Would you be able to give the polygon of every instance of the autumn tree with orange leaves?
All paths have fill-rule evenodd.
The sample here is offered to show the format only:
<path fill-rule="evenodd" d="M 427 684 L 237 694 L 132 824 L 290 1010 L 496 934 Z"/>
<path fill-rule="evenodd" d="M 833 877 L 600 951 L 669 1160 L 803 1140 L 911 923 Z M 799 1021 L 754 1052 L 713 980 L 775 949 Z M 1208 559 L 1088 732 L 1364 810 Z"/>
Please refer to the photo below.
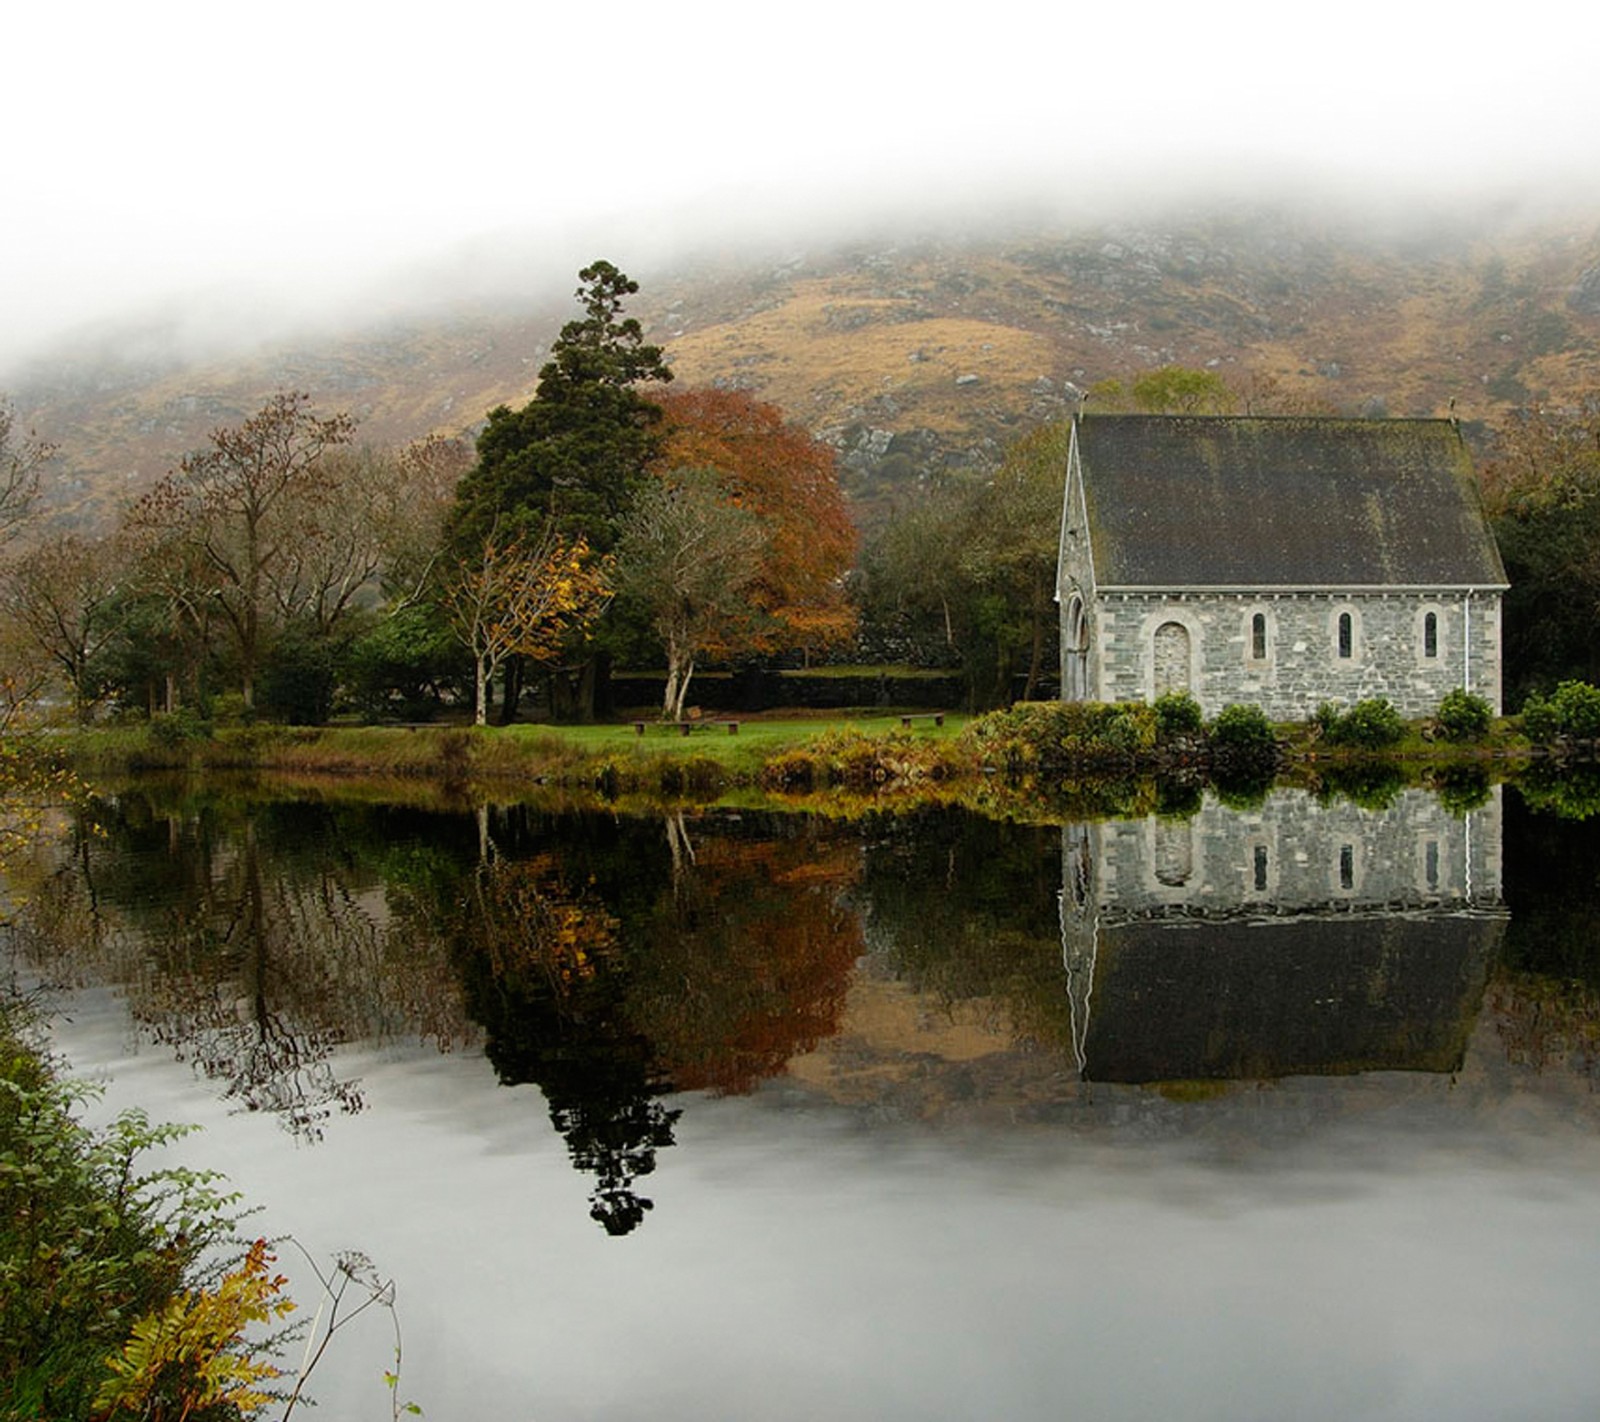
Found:
<path fill-rule="evenodd" d="M 736 389 L 661 390 L 652 396 L 663 412 L 660 451 L 650 467 L 659 478 L 688 469 L 714 469 L 727 501 L 754 514 L 766 536 L 760 566 L 748 589 L 750 606 L 761 615 L 743 637 L 740 649 L 764 653 L 798 650 L 807 655 L 850 638 L 856 617 L 846 598 L 842 581 L 854 558 L 858 539 L 838 479 L 833 450 L 784 418 L 780 408 Z"/>

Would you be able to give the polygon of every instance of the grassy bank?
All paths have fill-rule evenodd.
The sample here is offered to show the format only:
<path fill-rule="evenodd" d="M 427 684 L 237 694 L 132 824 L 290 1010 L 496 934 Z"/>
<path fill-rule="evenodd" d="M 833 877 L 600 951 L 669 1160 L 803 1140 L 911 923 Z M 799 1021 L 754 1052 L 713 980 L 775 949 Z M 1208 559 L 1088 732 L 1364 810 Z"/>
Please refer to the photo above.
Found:
<path fill-rule="evenodd" d="M 695 723 L 689 731 L 654 721 L 574 726 L 283 727 L 262 724 L 180 735 L 160 724 L 64 733 L 52 742 L 76 772 L 96 778 L 133 772 L 248 772 L 290 778 L 343 777 L 378 783 L 429 783 L 455 790 L 538 785 L 600 791 L 612 796 L 637 792 L 707 798 L 753 789 L 796 796 L 836 788 L 869 792 L 889 785 L 973 785 L 1000 774 L 1041 790 L 1097 775 L 1250 773 L 1314 778 L 1379 761 L 1424 779 L 1438 767 L 1492 762 L 1516 766 L 1538 753 L 1512 721 L 1500 721 L 1468 740 L 1442 738 L 1433 722 L 1413 722 L 1382 748 L 1335 744 L 1315 724 L 1207 726 L 1163 719 L 1162 708 L 1035 703 L 981 717 L 916 715 L 907 726 L 899 714 L 757 717 Z"/>
<path fill-rule="evenodd" d="M 906 729 L 897 715 L 864 715 L 824 719 L 801 717 L 741 719 L 734 734 L 724 722 L 703 721 L 685 735 L 676 727 L 646 721 L 641 735 L 633 723 L 571 726 L 519 725 L 508 727 L 342 727 L 298 728 L 261 725 L 220 729 L 206 736 L 164 736 L 143 725 L 64 733 L 53 744 L 78 772 L 88 775 L 140 771 L 260 770 L 287 774 L 358 775 L 365 777 L 417 777 L 461 783 L 507 779 L 590 785 L 606 782 L 625 788 L 670 781 L 732 787 L 758 784 L 767 766 L 808 746 L 846 738 L 953 749 L 967 718 L 950 715 L 939 726 L 928 716 L 917 716 Z"/>

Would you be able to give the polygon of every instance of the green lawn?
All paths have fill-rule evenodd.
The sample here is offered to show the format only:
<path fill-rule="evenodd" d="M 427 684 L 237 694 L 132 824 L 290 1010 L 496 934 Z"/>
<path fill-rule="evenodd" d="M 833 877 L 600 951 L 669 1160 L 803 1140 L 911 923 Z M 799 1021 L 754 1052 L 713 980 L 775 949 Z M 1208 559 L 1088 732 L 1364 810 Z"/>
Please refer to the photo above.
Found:
<path fill-rule="evenodd" d="M 810 741 L 825 732 L 851 730 L 875 736 L 903 729 L 899 714 L 831 714 L 824 717 L 738 718 L 737 734 L 730 733 L 727 725 L 707 717 L 685 736 L 677 725 L 646 720 L 644 735 L 637 734 L 634 724 L 561 725 L 521 724 L 506 728 L 488 728 L 474 733 L 491 742 L 497 739 L 547 751 L 557 745 L 577 755 L 654 761 L 663 757 L 692 757 L 713 760 L 731 770 L 755 770 L 774 754 Z M 944 712 L 944 724 L 936 727 L 930 714 L 913 716 L 911 733 L 920 738 L 947 739 L 958 735 L 970 717 Z"/>

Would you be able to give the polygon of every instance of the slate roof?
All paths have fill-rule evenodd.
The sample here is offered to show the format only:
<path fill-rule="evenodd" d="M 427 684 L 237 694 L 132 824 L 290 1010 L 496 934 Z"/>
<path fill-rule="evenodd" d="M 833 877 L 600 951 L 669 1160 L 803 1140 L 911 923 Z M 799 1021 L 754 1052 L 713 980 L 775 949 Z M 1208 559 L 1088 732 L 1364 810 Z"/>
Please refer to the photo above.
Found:
<path fill-rule="evenodd" d="M 1506 574 L 1484 517 L 1468 451 L 1453 423 L 1445 420 L 1360 420 L 1290 417 L 1208 417 L 1083 414 L 1076 433 L 1096 580 L 1100 587 L 1239 588 L 1504 587 Z"/>

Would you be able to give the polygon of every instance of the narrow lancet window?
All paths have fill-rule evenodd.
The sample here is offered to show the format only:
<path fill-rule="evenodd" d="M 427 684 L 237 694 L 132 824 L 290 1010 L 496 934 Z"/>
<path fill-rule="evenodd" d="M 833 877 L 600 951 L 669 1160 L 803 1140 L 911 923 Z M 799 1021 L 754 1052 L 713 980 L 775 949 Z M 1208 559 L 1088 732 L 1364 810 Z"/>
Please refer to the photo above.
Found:
<path fill-rule="evenodd" d="M 1438 614 L 1430 611 L 1425 615 L 1423 627 L 1423 651 L 1426 658 L 1432 659 L 1438 656 Z"/>
<path fill-rule="evenodd" d="M 1258 612 L 1253 615 L 1251 625 L 1251 655 L 1254 660 L 1265 660 L 1267 653 L 1267 623 L 1265 614 Z"/>
<path fill-rule="evenodd" d="M 1354 886 L 1354 854 L 1352 845 L 1346 844 L 1341 847 L 1339 855 L 1339 883 L 1341 890 L 1350 891 Z"/>
<path fill-rule="evenodd" d="M 1345 659 L 1351 658 L 1353 654 L 1353 620 L 1350 612 L 1344 612 L 1339 615 L 1337 626 L 1338 657 Z"/>
<path fill-rule="evenodd" d="M 1268 851 L 1264 845 L 1255 845 L 1253 853 L 1253 889 L 1258 892 L 1265 891 L 1268 887 Z"/>

